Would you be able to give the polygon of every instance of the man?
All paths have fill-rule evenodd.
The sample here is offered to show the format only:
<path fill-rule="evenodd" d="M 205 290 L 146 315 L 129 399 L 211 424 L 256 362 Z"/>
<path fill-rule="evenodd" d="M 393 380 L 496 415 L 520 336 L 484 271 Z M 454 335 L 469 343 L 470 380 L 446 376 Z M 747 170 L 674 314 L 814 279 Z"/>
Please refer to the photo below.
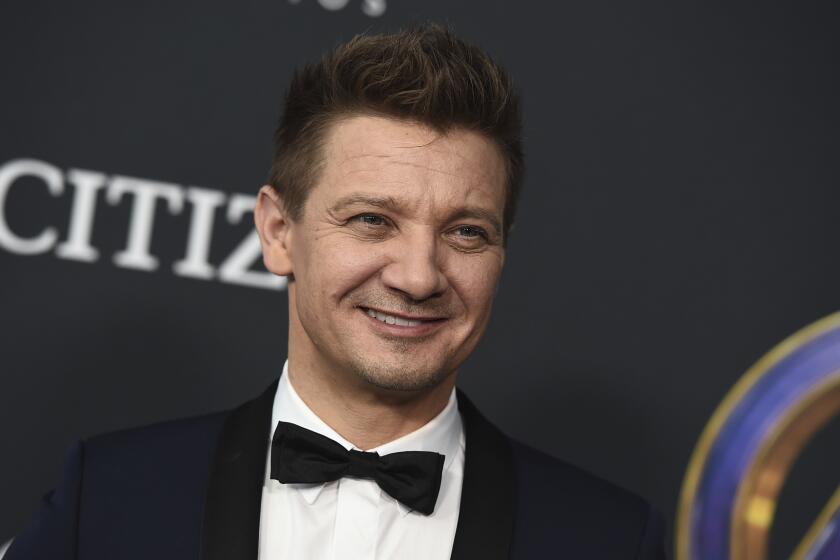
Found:
<path fill-rule="evenodd" d="M 485 54 L 437 25 L 389 35 L 358 37 L 296 74 L 291 84 L 277 135 L 270 185 L 261 188 L 254 215 L 267 269 L 288 279 L 289 317 L 288 360 L 280 377 L 264 394 L 232 411 L 98 437 L 79 444 L 71 454 L 62 486 L 49 496 L 30 528 L 13 543 L 6 559 L 323 559 L 659 558 L 661 554 L 661 527 L 645 501 L 508 438 L 487 421 L 455 386 L 457 372 L 485 330 L 502 267 L 523 170 L 518 102 L 506 73 Z"/>

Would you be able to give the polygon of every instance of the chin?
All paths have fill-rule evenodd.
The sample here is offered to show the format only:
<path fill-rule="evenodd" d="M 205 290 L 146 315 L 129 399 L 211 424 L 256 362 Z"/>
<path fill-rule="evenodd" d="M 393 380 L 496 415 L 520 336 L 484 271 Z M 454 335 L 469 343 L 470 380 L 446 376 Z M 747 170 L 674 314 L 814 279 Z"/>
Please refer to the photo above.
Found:
<path fill-rule="evenodd" d="M 414 364 L 405 363 L 399 364 L 386 364 L 358 363 L 353 369 L 358 376 L 368 383 L 378 388 L 392 391 L 409 392 L 424 391 L 438 386 L 452 373 L 446 368 L 442 367 L 438 368 L 430 367 L 419 368 Z"/>

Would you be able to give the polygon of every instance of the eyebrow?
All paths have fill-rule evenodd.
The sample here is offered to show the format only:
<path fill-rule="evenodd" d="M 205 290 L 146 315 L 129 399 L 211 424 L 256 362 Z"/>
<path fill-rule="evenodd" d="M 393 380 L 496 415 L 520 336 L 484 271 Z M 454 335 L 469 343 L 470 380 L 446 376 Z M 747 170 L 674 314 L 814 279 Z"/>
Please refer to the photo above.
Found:
<path fill-rule="evenodd" d="M 381 196 L 362 194 L 352 194 L 339 199 L 330 209 L 333 212 L 337 212 L 354 205 L 366 205 L 398 212 L 402 208 L 397 199 L 391 196 Z M 501 221 L 494 212 L 478 207 L 467 207 L 458 210 L 448 217 L 448 221 L 464 219 L 477 219 L 487 221 L 495 231 L 495 233 L 501 235 L 503 230 Z"/>
<path fill-rule="evenodd" d="M 398 210 L 400 205 L 394 197 L 388 196 L 379 196 L 360 194 L 351 194 L 340 199 L 329 209 L 334 212 L 342 210 L 350 206 L 360 204 L 372 206 L 385 209 Z"/>

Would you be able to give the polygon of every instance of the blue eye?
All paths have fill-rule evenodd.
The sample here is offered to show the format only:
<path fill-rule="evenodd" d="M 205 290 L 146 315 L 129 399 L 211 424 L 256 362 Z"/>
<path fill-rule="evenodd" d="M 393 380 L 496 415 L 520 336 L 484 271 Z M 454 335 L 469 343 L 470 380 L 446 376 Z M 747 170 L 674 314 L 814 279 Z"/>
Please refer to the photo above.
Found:
<path fill-rule="evenodd" d="M 487 236 L 486 232 L 480 228 L 473 226 L 459 226 L 456 231 L 464 237 L 471 238 L 479 237 L 486 238 Z"/>
<path fill-rule="evenodd" d="M 380 216 L 372 214 L 361 214 L 363 215 L 356 216 L 355 219 L 367 225 L 374 226 L 378 226 L 383 225 L 386 223 L 384 218 Z"/>

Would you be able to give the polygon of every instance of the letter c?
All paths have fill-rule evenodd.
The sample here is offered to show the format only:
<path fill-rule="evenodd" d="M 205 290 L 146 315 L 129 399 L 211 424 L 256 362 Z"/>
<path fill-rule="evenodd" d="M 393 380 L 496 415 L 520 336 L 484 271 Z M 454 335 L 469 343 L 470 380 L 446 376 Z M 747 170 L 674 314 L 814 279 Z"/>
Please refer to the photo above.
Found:
<path fill-rule="evenodd" d="M 12 184 L 20 177 L 33 176 L 43 180 L 52 196 L 60 196 L 63 192 L 64 188 L 62 172 L 58 168 L 42 161 L 29 159 L 18 159 L 11 161 L 0 167 L 0 246 L 15 254 L 32 255 L 47 252 L 54 246 L 58 237 L 58 231 L 53 227 L 46 227 L 39 235 L 28 238 L 22 238 L 11 231 L 5 219 L 5 204 L 6 196 Z"/>

